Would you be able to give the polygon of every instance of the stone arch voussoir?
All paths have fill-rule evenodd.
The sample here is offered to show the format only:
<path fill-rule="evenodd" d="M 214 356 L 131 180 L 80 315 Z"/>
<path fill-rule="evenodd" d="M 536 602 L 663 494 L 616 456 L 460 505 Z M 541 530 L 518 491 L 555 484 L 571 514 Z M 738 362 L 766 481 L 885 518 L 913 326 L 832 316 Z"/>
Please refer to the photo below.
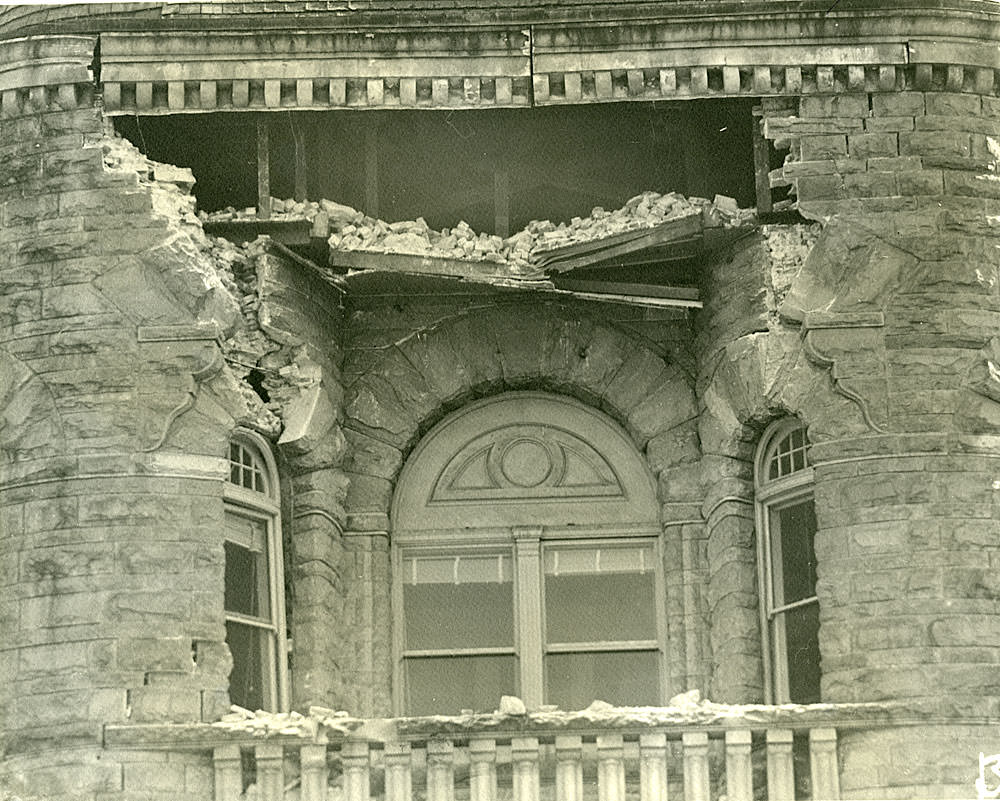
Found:
<path fill-rule="evenodd" d="M 475 310 L 408 337 L 387 348 L 347 390 L 344 427 L 350 448 L 344 464 L 353 485 L 348 497 L 348 512 L 388 513 L 396 477 L 404 459 L 419 437 L 444 415 L 471 399 L 507 390 L 534 388 L 569 395 L 604 411 L 623 425 L 655 473 L 696 458 L 696 402 L 687 376 L 638 339 L 579 314 L 568 314 L 556 304 L 498 306 Z M 671 453 L 671 445 L 677 445 L 677 456 Z"/>

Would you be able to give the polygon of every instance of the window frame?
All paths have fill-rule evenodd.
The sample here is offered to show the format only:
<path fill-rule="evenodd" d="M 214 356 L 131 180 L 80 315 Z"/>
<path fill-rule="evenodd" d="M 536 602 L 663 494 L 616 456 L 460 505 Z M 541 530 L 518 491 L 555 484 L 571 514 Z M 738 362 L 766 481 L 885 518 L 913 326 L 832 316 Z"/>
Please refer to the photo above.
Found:
<path fill-rule="evenodd" d="M 393 584 L 392 590 L 393 626 L 393 711 L 398 717 L 410 714 L 407 708 L 406 660 L 428 656 L 514 655 L 516 667 L 515 684 L 517 693 L 530 710 L 549 703 L 545 661 L 548 654 L 580 653 L 654 652 L 658 671 L 656 684 L 661 704 L 669 697 L 666 663 L 666 613 L 662 531 L 654 527 L 635 526 L 616 531 L 576 530 L 560 527 L 518 527 L 477 531 L 425 531 L 398 538 L 392 548 Z M 653 551 L 655 640 L 560 643 L 550 649 L 546 643 L 544 554 L 547 547 L 626 547 L 630 545 L 649 545 Z M 514 637 L 513 648 L 435 649 L 434 653 L 406 647 L 402 573 L 404 560 L 415 555 L 460 555 L 477 551 L 510 554 L 512 564 Z"/>
<path fill-rule="evenodd" d="M 269 663 L 261 679 L 267 688 L 274 708 L 266 711 L 284 712 L 289 709 L 289 681 L 288 660 L 289 646 L 286 627 L 280 497 L 277 466 L 269 445 L 264 438 L 252 431 L 240 429 L 231 436 L 227 444 L 227 466 L 232 467 L 228 447 L 235 443 L 258 459 L 265 489 L 257 491 L 232 482 L 231 471 L 225 479 L 223 494 L 225 511 L 247 519 L 263 522 L 265 526 L 265 543 L 268 572 L 269 615 L 257 617 L 223 609 L 224 623 L 235 623 L 269 632 Z M 244 547 L 227 535 L 223 540 Z"/>
<path fill-rule="evenodd" d="M 759 441 L 754 462 L 754 490 L 758 579 L 762 648 L 766 703 L 789 703 L 789 677 L 787 647 L 785 636 L 785 614 L 791 610 L 819 603 L 817 594 L 786 604 L 776 604 L 776 586 L 783 586 L 783 573 L 776 569 L 776 560 L 781 558 L 780 530 L 775 530 L 772 520 L 773 513 L 807 500 L 814 500 L 814 469 L 807 461 L 804 467 L 775 478 L 768 478 L 771 459 L 784 439 L 800 429 L 805 436 L 805 451 L 808 460 L 809 443 L 806 425 L 796 418 L 788 417 L 775 421 L 766 428 Z"/>

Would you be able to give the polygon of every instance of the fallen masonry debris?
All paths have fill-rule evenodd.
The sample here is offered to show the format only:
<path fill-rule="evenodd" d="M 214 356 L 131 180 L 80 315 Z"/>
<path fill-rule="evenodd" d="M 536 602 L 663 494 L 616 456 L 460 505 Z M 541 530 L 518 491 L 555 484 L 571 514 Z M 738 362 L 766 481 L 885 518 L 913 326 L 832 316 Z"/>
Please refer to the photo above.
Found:
<path fill-rule="evenodd" d="M 718 196 L 712 201 L 698 197 L 689 198 L 674 192 L 663 194 L 647 191 L 632 198 L 620 208 L 612 211 L 597 207 L 585 218 L 575 217 L 570 222 L 532 221 L 522 230 L 506 238 L 474 231 L 465 221 L 439 231 L 432 229 L 422 217 L 411 221 L 388 222 L 370 217 L 355 209 L 326 199 L 315 202 L 272 199 L 270 220 L 290 222 L 303 219 L 312 223 L 313 236 L 325 235 L 332 253 L 361 252 L 495 263 L 513 276 L 535 277 L 564 253 L 579 255 L 571 249 L 578 249 L 587 255 L 584 260 L 596 261 L 606 256 L 600 244 L 611 239 L 616 246 L 615 255 L 620 255 L 624 243 L 633 242 L 636 248 L 652 244 L 641 236 L 658 226 L 690 219 L 696 228 L 733 229 L 752 225 L 756 220 L 754 210 L 740 209 L 733 198 Z M 229 209 L 200 216 L 204 223 L 251 222 L 257 219 L 256 209 Z M 669 239 L 677 227 L 671 226 Z"/>
<path fill-rule="evenodd" d="M 496 711 L 402 718 L 358 718 L 345 711 L 337 711 L 317 706 L 310 707 L 306 716 L 297 712 L 273 713 L 259 710 L 255 712 L 236 706 L 220 720 L 211 724 L 211 728 L 262 737 L 273 733 L 311 738 L 322 732 L 375 742 L 390 742 L 400 737 L 439 736 L 470 731 L 486 733 L 569 730 L 597 726 L 606 729 L 626 729 L 694 725 L 767 725 L 780 720 L 787 724 L 789 717 L 803 716 L 813 720 L 842 718 L 845 707 L 852 712 L 886 716 L 910 714 L 905 706 L 891 703 L 867 703 L 840 705 L 824 704 L 800 705 L 720 704 L 701 697 L 700 691 L 692 690 L 671 698 L 664 707 L 619 707 L 597 699 L 582 710 L 565 710 L 549 705 L 527 712 L 519 698 L 504 696 Z"/>

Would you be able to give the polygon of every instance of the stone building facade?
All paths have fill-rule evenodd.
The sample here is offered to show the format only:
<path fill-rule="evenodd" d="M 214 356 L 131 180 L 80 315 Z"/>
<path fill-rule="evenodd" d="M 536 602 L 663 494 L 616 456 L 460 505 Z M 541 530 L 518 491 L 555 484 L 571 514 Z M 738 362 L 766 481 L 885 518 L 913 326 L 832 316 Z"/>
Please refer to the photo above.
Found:
<path fill-rule="evenodd" d="M 776 732 L 836 732 L 832 783 L 814 770 L 810 783 L 850 798 L 964 798 L 994 786 L 979 757 L 1000 752 L 1000 523 L 1000 200 L 999 8 L 987 1 L 466 5 L 411 3 L 218 3 L 4 8 L 0 13 L 0 570 L 1 790 L 19 798 L 147 801 L 236 797 L 254 777 L 264 798 L 278 776 L 300 776 L 286 797 L 326 798 L 309 777 L 340 772 L 350 801 L 384 790 L 355 784 L 358 755 L 328 710 L 347 710 L 359 722 L 458 710 L 436 684 L 484 659 L 473 690 L 521 695 L 527 705 L 446 741 L 468 749 L 482 732 L 505 735 L 498 748 L 561 746 L 559 714 L 548 707 L 556 696 L 672 710 L 693 689 L 730 712 L 695 703 L 690 726 L 592 721 L 582 742 L 624 731 L 626 744 L 663 733 L 671 781 L 693 798 L 740 797 L 736 779 L 715 777 L 715 737 L 753 722 L 753 759 L 771 757 L 771 797 L 782 797 Z M 725 196 L 737 172 L 758 218 L 715 241 L 700 224 L 689 252 L 673 239 L 649 261 L 682 264 L 688 292 L 604 271 L 585 292 L 494 271 L 442 277 L 427 262 L 376 253 L 356 272 L 296 231 L 295 213 L 267 215 L 270 179 L 311 195 L 327 168 L 308 165 L 285 177 L 268 152 L 285 120 L 311 116 L 350 203 L 380 217 L 378 187 L 396 174 L 347 134 L 377 118 L 385 131 L 431 114 L 460 126 L 466 114 L 501 125 L 553 125 L 582 106 L 601 108 L 593 134 L 615 148 L 615 120 L 636 108 L 677 116 L 684 151 L 656 150 L 674 171 L 639 189 Z M 639 633 L 547 642 L 539 603 L 555 628 L 557 567 L 603 554 L 620 568 L 579 568 L 584 577 L 606 571 L 638 599 L 613 625 Z M 420 603 L 437 612 L 464 599 L 480 624 L 510 615 L 511 641 L 453 642 L 414 622 Z M 809 528 L 815 553 L 784 567 L 816 571 L 815 583 L 786 607 L 774 596 L 779 526 Z M 817 698 L 795 688 L 809 655 L 790 656 L 794 611 L 818 608 Z M 227 245 L 196 212 L 195 200 L 239 207 L 244 177 L 258 213 Z M 194 138 L 218 125 L 245 126 L 245 176 L 211 174 L 230 146 Z M 712 109 L 744 126 L 741 144 L 719 155 L 691 109 Z M 510 224 L 501 169 L 459 201 L 496 203 L 495 232 Z M 430 765 L 449 724 L 400 725 Z M 252 601 L 237 597 L 240 558 L 270 574 Z M 230 702 L 246 699 L 289 716 L 231 722 Z M 593 681 L 558 691 L 557 659 L 595 671 Z M 465 582 L 516 594 L 493 609 L 456 589 Z M 384 772 L 388 799 L 393 739 L 363 759 Z M 452 590 L 427 601 L 434 565 L 453 572 Z M 790 500 L 814 510 L 813 524 L 778 519 Z M 722 196 L 697 207 L 702 222 L 733 205 Z M 166 165 L 155 141 L 191 156 Z M 460 579 L 459 570 L 495 570 L 494 579 Z M 233 658 L 240 635 L 258 644 Z M 691 756 L 706 737 L 708 762 Z"/>

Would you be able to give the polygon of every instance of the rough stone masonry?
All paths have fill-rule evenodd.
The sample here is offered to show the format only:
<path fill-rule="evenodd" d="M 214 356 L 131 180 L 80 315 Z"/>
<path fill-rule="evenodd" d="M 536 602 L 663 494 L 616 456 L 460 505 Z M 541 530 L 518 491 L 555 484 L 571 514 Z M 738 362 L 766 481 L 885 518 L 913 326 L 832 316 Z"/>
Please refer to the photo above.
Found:
<path fill-rule="evenodd" d="M 616 420 L 656 477 L 663 533 L 667 679 L 678 692 L 699 689 L 718 704 L 763 701 L 752 481 L 754 446 L 767 422 L 792 414 L 808 425 L 814 469 L 824 702 L 902 704 L 919 724 L 845 730 L 839 745 L 840 786 L 845 797 L 959 797 L 970 794 L 978 753 L 998 752 L 997 465 L 1000 426 L 996 139 L 1000 116 L 995 69 L 976 43 L 998 24 L 993 9 L 965 2 L 947 22 L 922 13 L 924 3 L 793 18 L 829 48 L 872 31 L 892 42 L 912 27 L 905 65 L 868 40 L 833 67 L 795 49 L 796 66 L 667 63 L 674 50 L 652 47 L 655 67 L 632 69 L 627 41 L 594 39 L 595 67 L 584 74 L 538 47 L 536 101 L 659 100 L 679 86 L 691 97 L 757 92 L 765 137 L 790 151 L 770 180 L 790 187 L 806 223 L 769 223 L 703 265 L 700 311 L 650 310 L 518 293 L 354 297 L 270 242 L 241 249 L 206 237 L 191 202 L 189 173 L 149 162 L 109 133 L 93 75 L 96 21 L 63 22 L 60 29 L 19 28 L 5 15 L 0 76 L 0 579 L 1 787 L 23 796 L 110 801 L 210 798 L 215 775 L 208 752 L 154 747 L 104 748 L 106 727 L 158 723 L 209 725 L 227 714 L 230 661 L 223 618 L 223 490 L 228 440 L 240 425 L 270 436 L 280 465 L 294 668 L 293 708 L 347 709 L 366 719 L 392 713 L 391 502 L 400 470 L 423 434 L 446 414 L 479 397 L 525 388 L 571 396 Z M 240 79 L 201 72 L 204 81 L 110 81 L 142 111 L 202 113 L 239 100 Z M 253 68 L 255 111 L 320 102 L 323 76 L 274 78 L 264 53 L 242 56 Z M 714 8 L 746 46 L 786 34 L 773 17 Z M 480 99 L 482 83 L 458 74 L 427 94 L 426 103 Z M 155 28 L 164 54 L 189 42 L 179 21 L 168 36 L 153 11 L 122 26 Z M 291 7 L 247 5 L 240 13 L 268 14 L 282 31 L 302 26 Z M 384 102 L 384 81 L 353 74 L 351 96 Z M 294 63 L 291 46 L 263 34 L 239 39 L 248 47 L 267 41 Z M 238 10 L 176 8 L 206 24 Z M 678 3 L 691 27 L 707 9 Z M 337 87 L 326 75 L 327 113 Z"/>

